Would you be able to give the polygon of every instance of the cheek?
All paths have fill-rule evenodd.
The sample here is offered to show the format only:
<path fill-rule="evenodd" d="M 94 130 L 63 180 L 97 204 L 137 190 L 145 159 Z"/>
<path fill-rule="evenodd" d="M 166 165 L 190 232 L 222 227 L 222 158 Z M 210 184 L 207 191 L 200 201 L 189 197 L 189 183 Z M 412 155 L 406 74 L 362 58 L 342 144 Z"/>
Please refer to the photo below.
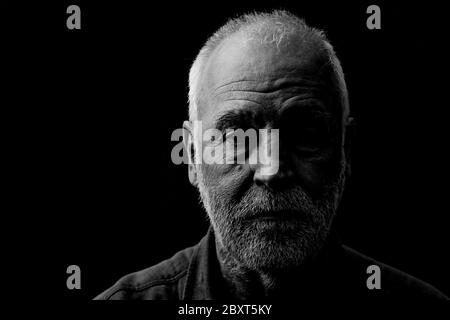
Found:
<path fill-rule="evenodd" d="M 320 197 L 331 183 L 335 182 L 341 171 L 341 164 L 342 154 L 340 150 L 336 150 L 336 151 L 327 156 L 315 159 L 307 159 L 297 158 L 294 160 L 296 173 L 303 185 L 314 198 Z"/>
<path fill-rule="evenodd" d="M 201 167 L 202 172 L 206 186 L 211 190 L 211 189 L 223 199 L 233 200 L 238 200 L 248 189 L 251 185 L 251 168 L 247 165 L 219 165 L 215 164 L 209 165 L 204 163 Z"/>

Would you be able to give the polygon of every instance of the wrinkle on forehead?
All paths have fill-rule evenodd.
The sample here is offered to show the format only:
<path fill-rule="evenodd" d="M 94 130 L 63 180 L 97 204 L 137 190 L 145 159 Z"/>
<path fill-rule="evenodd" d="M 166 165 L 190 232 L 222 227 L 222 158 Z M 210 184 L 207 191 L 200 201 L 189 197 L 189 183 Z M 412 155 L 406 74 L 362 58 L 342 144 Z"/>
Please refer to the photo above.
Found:
<path fill-rule="evenodd" d="M 283 46 L 277 46 L 273 44 L 262 44 L 251 40 L 243 34 L 238 33 L 223 41 L 216 49 L 207 61 L 202 78 L 201 98 L 204 102 L 199 109 L 199 116 L 213 110 L 200 110 L 214 108 L 217 96 L 226 92 L 237 91 L 259 92 L 264 93 L 276 91 L 277 88 L 300 87 L 306 89 L 316 87 L 322 87 L 323 83 L 318 72 L 327 60 L 327 56 L 322 53 L 322 48 L 317 44 L 299 44 L 294 41 L 286 41 L 290 44 Z"/>
<path fill-rule="evenodd" d="M 248 79 L 234 80 L 227 83 L 222 84 L 215 88 L 213 89 L 216 91 L 222 89 L 223 87 L 230 86 L 235 86 L 239 87 L 245 84 L 249 84 L 256 83 L 264 84 L 275 83 L 281 85 L 285 84 L 288 82 L 300 81 L 306 85 L 318 85 L 322 83 L 321 81 L 317 81 L 313 79 L 309 79 L 305 77 L 294 79 L 284 78 L 274 77 L 266 80 L 258 79 Z"/>
<path fill-rule="evenodd" d="M 230 101 L 248 101 L 263 105 L 275 103 L 275 105 L 280 107 L 288 101 L 293 99 L 300 100 L 311 99 L 315 98 L 320 100 L 324 92 L 322 86 L 318 85 L 304 86 L 297 84 L 286 87 L 271 87 L 270 90 L 234 89 L 222 89 L 213 93 L 212 98 L 218 103 Z"/>
<path fill-rule="evenodd" d="M 322 89 L 325 85 L 322 81 L 318 81 L 301 77 L 285 78 L 287 77 L 279 78 L 276 77 L 268 80 L 235 80 L 225 84 L 220 85 L 212 90 L 212 95 L 219 95 L 232 92 L 238 92 L 269 93 L 273 93 L 283 89 L 288 92 L 292 92 L 306 90 Z"/>

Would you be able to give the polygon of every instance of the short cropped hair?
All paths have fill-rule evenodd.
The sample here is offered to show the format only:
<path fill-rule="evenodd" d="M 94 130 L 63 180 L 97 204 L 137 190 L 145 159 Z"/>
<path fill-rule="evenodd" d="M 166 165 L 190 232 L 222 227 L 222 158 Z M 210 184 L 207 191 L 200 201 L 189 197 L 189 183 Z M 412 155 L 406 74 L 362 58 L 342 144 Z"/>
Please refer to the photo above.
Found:
<path fill-rule="evenodd" d="M 272 43 L 278 46 L 282 41 L 290 35 L 294 34 L 309 42 L 314 41 L 321 43 L 328 57 L 328 61 L 333 71 L 333 75 L 331 81 L 337 96 L 338 101 L 334 101 L 341 107 L 343 120 L 347 120 L 350 112 L 347 89 L 341 64 L 325 34 L 324 31 L 308 26 L 304 20 L 284 10 L 276 10 L 269 13 L 254 13 L 246 14 L 230 20 L 213 34 L 206 42 L 198 54 L 191 67 L 189 75 L 189 94 L 188 98 L 189 106 L 189 121 L 197 120 L 198 116 L 198 107 L 200 103 L 200 94 L 201 76 L 208 59 L 216 48 L 226 39 L 238 32 L 244 31 L 249 38 L 256 39 L 264 43 Z"/>

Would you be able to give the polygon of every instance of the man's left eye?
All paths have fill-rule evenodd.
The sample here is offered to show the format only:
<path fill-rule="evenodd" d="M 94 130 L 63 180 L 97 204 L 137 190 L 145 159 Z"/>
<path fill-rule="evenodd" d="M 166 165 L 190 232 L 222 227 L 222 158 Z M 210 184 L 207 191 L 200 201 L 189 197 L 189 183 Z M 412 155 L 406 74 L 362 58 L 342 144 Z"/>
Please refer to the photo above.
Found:
<path fill-rule="evenodd" d="M 297 131 L 292 139 L 295 149 L 300 152 L 309 154 L 317 152 L 321 150 L 327 143 L 327 137 L 325 133 L 321 130 L 317 128 L 302 128 L 301 130 Z"/>

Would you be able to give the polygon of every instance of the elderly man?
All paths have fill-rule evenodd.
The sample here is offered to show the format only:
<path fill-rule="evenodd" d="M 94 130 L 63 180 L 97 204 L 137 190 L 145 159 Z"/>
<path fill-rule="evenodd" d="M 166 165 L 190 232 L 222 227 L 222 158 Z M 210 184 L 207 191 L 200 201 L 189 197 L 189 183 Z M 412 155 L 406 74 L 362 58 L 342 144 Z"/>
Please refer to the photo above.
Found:
<path fill-rule="evenodd" d="M 190 182 L 197 187 L 212 227 L 198 245 L 179 252 L 171 258 L 145 270 L 125 276 L 112 287 L 96 299 L 162 299 L 183 300 L 299 298 L 304 300 L 383 296 L 447 298 L 431 286 L 406 274 L 367 257 L 339 243 L 332 225 L 350 168 L 348 144 L 351 121 L 346 85 L 340 62 L 322 31 L 310 27 L 301 19 L 285 11 L 276 12 L 248 14 L 229 21 L 210 38 L 201 50 L 191 68 L 189 79 L 189 121 L 184 123 L 185 134 L 184 141 L 190 161 L 188 172 Z M 202 138 L 202 131 L 209 130 L 250 129 L 278 129 L 276 161 L 277 170 L 263 170 L 267 164 L 255 163 L 206 163 L 197 160 L 203 156 L 199 150 L 210 142 Z M 199 121 L 202 130 L 192 124 Z M 258 147 L 265 148 L 260 140 Z M 248 154 L 254 150 L 244 150 Z"/>

